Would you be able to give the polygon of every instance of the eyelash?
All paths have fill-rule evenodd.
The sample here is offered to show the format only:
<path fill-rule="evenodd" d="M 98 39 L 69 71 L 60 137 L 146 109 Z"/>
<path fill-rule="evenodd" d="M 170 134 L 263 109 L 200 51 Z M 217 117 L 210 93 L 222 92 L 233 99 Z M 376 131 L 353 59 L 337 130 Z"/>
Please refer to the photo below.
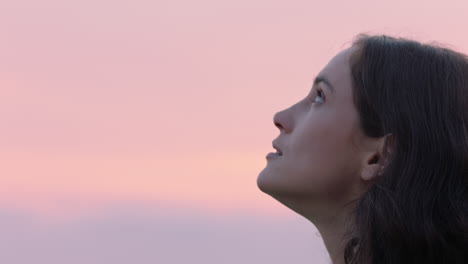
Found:
<path fill-rule="evenodd" d="M 321 102 L 322 104 L 325 100 L 324 94 L 322 90 L 318 88 L 317 89 L 317 95 L 318 95 L 322 98 L 322 102 Z M 312 103 L 314 103 L 317 101 L 313 100 L 312 99 Z M 314 98 L 316 98 L 315 96 Z"/>

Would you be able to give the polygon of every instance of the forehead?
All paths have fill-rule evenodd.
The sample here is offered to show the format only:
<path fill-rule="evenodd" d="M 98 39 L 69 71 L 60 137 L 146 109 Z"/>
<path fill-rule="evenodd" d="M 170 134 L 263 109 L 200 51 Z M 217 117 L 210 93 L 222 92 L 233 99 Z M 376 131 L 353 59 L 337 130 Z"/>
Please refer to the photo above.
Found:
<path fill-rule="evenodd" d="M 352 99 L 352 81 L 351 70 L 349 62 L 350 56 L 358 49 L 355 47 L 351 47 L 344 50 L 335 55 L 323 69 L 320 73 L 328 77 L 335 90 L 335 94 L 330 102 L 332 103 L 330 108 L 335 115 L 334 120 L 342 129 L 347 131 L 349 138 L 347 139 L 351 142 L 358 142 L 362 134 L 359 123 L 359 118 Z"/>
<path fill-rule="evenodd" d="M 341 51 L 333 57 L 321 71 L 318 75 L 322 75 L 329 80 L 332 85 L 335 89 L 336 93 L 335 97 L 348 98 L 351 94 L 352 84 L 350 67 L 349 62 L 349 58 L 352 53 L 354 49 L 349 48 Z"/>
<path fill-rule="evenodd" d="M 333 81 L 342 81 L 346 78 L 343 77 L 350 77 L 350 73 L 349 62 L 348 62 L 351 51 L 350 49 L 346 49 L 341 51 L 332 58 L 322 70 L 321 73 L 322 74 L 328 77 L 329 80 Z"/>

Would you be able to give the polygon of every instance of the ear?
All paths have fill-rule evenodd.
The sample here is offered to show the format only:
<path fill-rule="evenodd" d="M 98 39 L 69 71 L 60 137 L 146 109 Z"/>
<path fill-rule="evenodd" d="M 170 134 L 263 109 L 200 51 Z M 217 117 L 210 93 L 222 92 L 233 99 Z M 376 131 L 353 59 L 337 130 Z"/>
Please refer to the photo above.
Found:
<path fill-rule="evenodd" d="M 393 135 L 390 133 L 382 137 L 376 139 L 372 139 L 373 141 L 370 148 L 364 156 L 363 165 L 361 172 L 361 179 L 366 182 L 374 180 L 383 173 L 384 170 L 388 163 L 389 154 L 391 153 L 391 144 L 393 140 Z"/>

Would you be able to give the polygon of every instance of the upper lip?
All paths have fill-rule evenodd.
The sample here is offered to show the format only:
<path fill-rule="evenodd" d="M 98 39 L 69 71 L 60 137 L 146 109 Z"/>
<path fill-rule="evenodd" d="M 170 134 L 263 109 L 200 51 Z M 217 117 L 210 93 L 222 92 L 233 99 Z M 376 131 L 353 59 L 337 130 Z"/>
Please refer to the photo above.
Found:
<path fill-rule="evenodd" d="M 278 151 L 281 156 L 282 154 L 282 153 L 281 149 L 277 146 L 276 142 L 272 142 L 272 144 L 273 148 L 277 150 Z"/>

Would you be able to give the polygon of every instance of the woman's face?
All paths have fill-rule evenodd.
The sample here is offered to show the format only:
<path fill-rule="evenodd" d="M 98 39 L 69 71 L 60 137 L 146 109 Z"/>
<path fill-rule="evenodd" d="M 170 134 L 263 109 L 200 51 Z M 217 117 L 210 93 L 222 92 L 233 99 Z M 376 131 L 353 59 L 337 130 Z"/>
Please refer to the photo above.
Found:
<path fill-rule="evenodd" d="M 257 185 L 262 191 L 271 195 L 283 195 L 299 197 L 307 197 L 320 200 L 341 199 L 349 194 L 360 173 L 362 157 L 359 145 L 363 136 L 358 123 L 358 115 L 352 100 L 352 85 L 350 69 L 348 61 L 350 54 L 356 49 L 352 47 L 337 54 L 322 70 L 318 75 L 325 80 L 314 84 L 307 96 L 290 107 L 279 112 L 274 115 L 274 123 L 280 130 L 280 134 L 274 141 L 275 145 L 280 149 L 283 155 L 267 158 L 267 165 L 258 176 Z"/>

